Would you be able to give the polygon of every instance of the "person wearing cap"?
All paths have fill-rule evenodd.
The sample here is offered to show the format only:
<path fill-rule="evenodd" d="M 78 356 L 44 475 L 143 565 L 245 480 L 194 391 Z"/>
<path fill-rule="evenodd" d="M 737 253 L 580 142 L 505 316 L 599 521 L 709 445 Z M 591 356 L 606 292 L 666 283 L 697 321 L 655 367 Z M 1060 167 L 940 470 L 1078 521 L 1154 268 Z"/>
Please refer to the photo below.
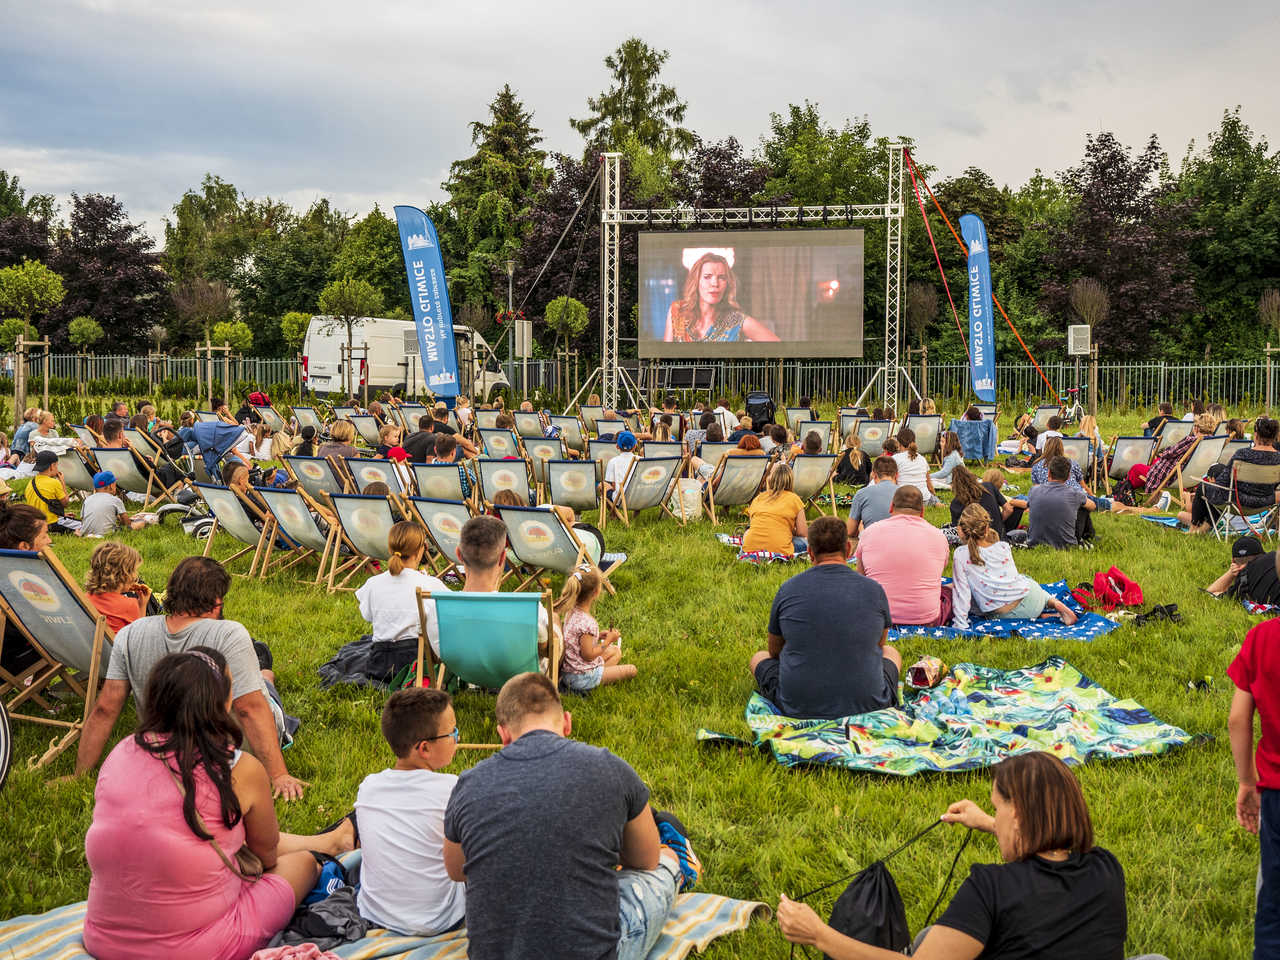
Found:
<path fill-rule="evenodd" d="M 1215 597 L 1228 596 L 1260 604 L 1280 604 L 1280 577 L 1276 574 L 1276 551 L 1264 552 L 1262 544 L 1255 536 L 1238 537 L 1232 544 L 1230 563 L 1227 571 L 1205 589 Z"/>
<path fill-rule="evenodd" d="M 24 499 L 27 504 L 41 511 L 44 515 L 51 533 L 76 533 L 80 526 L 80 521 L 66 515 L 69 498 L 58 462 L 58 456 L 54 452 L 46 450 L 35 454 L 35 474 L 28 484 Z"/>
<path fill-rule="evenodd" d="M 624 429 L 616 434 L 615 444 L 620 453 L 608 461 L 604 475 L 604 494 L 616 500 L 625 482 L 633 463 L 637 458 L 634 452 L 637 442 L 636 434 Z"/>
<path fill-rule="evenodd" d="M 115 531 L 119 521 L 123 519 L 130 529 L 142 529 L 147 524 L 140 518 L 127 516 L 124 503 L 118 494 L 116 478 L 111 471 L 104 470 L 93 475 L 94 493 L 85 498 L 81 511 L 81 524 L 80 535 L 86 537 L 103 537 Z"/>
<path fill-rule="evenodd" d="M 398 444 L 388 449 L 386 456 L 392 464 L 400 483 L 402 491 L 411 491 L 413 487 L 409 463 L 411 458 L 406 449 Z"/>

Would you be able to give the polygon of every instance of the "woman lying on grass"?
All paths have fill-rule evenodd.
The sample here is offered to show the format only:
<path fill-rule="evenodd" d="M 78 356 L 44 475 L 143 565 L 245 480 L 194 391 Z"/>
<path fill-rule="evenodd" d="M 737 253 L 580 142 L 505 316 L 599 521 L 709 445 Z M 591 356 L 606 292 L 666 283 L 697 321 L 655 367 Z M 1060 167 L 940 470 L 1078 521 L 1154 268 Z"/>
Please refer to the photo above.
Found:
<path fill-rule="evenodd" d="M 1046 957 L 1115 960 L 1122 957 L 1127 928 L 1124 871 L 1113 854 L 1094 844 L 1090 815 L 1078 781 L 1066 765 L 1051 754 L 1038 752 L 1009 758 L 995 767 L 991 795 L 994 817 L 967 799 L 951 804 L 941 820 L 995 835 L 1003 864 L 974 865 L 938 922 L 919 933 L 910 955 L 920 960 L 975 960 L 980 957 L 1023 958 Z M 790 942 L 814 945 L 834 960 L 894 960 L 903 954 L 855 941 L 823 923 L 811 907 L 782 896 L 777 913 L 782 933 Z"/>

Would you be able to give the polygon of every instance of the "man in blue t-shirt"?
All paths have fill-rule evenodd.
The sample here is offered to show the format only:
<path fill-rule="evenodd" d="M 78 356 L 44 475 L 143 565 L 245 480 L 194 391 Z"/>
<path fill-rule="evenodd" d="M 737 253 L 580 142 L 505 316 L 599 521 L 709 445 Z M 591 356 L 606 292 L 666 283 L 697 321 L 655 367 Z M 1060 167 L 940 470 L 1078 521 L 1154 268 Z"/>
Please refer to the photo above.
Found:
<path fill-rule="evenodd" d="M 768 651 L 755 653 L 749 665 L 761 695 L 772 702 L 784 716 L 811 719 L 832 719 L 876 710 L 897 704 L 897 684 L 902 662 L 898 649 L 886 644 L 892 619 L 887 598 L 880 584 L 850 569 L 847 562 L 852 553 L 844 522 L 835 517 L 822 517 L 809 525 L 809 550 L 813 566 L 785 582 L 775 595 L 768 625 Z"/>
<path fill-rule="evenodd" d="M 467 882 L 465 919 L 471 960 L 514 960 L 553 957 L 564 960 L 642 960 L 657 940 L 678 892 L 695 883 L 701 868 L 677 819 L 650 809 L 648 789 L 627 763 L 608 751 L 569 739 L 571 720 L 550 680 L 540 674 L 525 673 L 508 680 L 499 694 L 494 709 L 503 749 L 460 775 L 444 814 L 444 861 L 451 880 Z"/>

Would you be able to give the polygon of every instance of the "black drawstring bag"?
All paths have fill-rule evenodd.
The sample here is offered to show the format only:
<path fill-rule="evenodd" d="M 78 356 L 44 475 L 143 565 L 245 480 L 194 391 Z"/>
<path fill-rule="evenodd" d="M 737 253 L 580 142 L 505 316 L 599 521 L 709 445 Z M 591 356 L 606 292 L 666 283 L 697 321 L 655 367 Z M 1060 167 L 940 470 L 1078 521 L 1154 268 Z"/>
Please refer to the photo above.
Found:
<path fill-rule="evenodd" d="M 912 943 L 904 906 L 894 878 L 886 866 L 888 861 L 941 824 L 942 820 L 936 820 L 883 858 L 877 860 L 854 875 L 848 874 L 794 898 L 798 902 L 853 877 L 834 905 L 828 924 L 838 932 L 860 942 L 898 952 L 905 950 Z M 970 828 L 956 853 L 942 887 L 925 920 L 925 928 L 932 922 L 935 914 L 952 881 L 960 857 L 973 835 Z M 794 957 L 795 944 L 790 954 Z"/>

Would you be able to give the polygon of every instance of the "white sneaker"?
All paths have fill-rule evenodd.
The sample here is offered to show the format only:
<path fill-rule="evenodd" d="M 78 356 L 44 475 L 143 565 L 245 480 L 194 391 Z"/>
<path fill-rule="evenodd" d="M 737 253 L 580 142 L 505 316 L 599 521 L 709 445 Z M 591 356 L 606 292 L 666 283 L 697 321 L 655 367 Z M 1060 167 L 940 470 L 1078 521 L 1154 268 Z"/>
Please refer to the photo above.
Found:
<path fill-rule="evenodd" d="M 1161 493 L 1157 506 L 1157 510 L 1164 511 L 1168 509 L 1171 502 L 1171 492 L 1167 490 Z"/>

